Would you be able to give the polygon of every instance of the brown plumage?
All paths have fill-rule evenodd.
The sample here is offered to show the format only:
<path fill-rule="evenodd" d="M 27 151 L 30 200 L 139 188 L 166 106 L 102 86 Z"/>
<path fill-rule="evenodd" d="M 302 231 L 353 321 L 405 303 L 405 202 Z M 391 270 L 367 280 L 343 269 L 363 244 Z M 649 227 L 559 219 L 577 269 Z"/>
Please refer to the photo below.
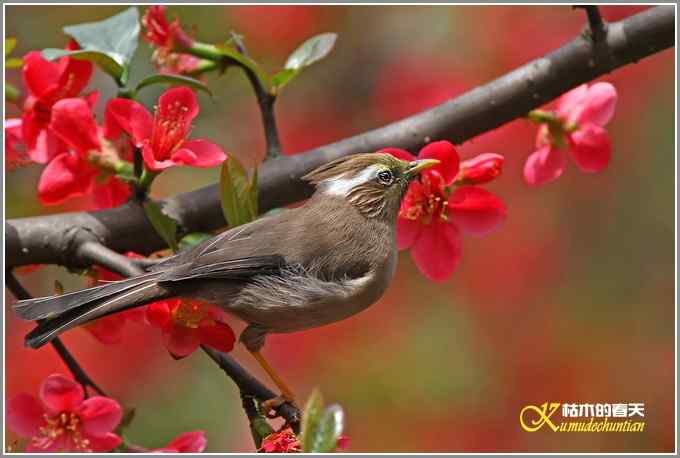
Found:
<path fill-rule="evenodd" d="M 436 161 L 404 162 L 387 154 L 374 153 L 349 156 L 322 166 L 303 178 L 317 186 L 317 191 L 303 206 L 277 213 L 229 230 L 174 256 L 155 266 L 145 275 L 57 297 L 20 301 L 15 307 L 19 316 L 26 319 L 46 319 L 26 337 L 27 346 L 38 347 L 70 328 L 103 316 L 160 299 L 177 296 L 202 299 L 216 304 L 249 324 L 240 338 L 250 351 L 257 351 L 263 346 L 266 333 L 291 332 L 331 323 L 359 312 L 377 300 L 388 286 L 396 268 L 396 216 L 409 180 Z"/>

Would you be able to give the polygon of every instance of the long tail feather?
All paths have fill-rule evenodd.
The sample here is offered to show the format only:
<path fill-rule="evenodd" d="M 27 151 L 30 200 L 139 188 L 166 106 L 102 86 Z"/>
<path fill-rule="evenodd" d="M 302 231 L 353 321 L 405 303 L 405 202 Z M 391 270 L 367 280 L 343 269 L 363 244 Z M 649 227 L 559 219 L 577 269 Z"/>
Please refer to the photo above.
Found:
<path fill-rule="evenodd" d="M 141 284 L 148 283 L 161 274 L 160 272 L 156 272 L 137 277 L 131 278 L 57 296 L 53 296 L 19 301 L 15 304 L 14 308 L 18 316 L 23 319 L 30 320 L 38 320 L 51 317 L 92 302 L 129 289 Z"/>
<path fill-rule="evenodd" d="M 53 319 L 44 320 L 25 337 L 25 344 L 33 348 L 38 348 L 56 337 L 60 334 L 72 328 L 104 316 L 149 303 L 158 300 L 170 297 L 170 292 L 164 287 L 155 282 L 151 282 L 131 287 L 104 298 L 71 309 Z"/>

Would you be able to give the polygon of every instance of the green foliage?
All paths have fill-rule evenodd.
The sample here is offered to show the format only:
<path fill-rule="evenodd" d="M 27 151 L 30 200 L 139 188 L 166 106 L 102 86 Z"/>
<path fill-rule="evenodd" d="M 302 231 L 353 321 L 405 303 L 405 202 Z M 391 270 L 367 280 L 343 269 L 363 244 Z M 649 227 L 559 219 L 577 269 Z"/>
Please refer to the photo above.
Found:
<path fill-rule="evenodd" d="M 256 62 L 243 54 L 236 48 L 227 42 L 226 44 L 220 45 L 216 47 L 222 57 L 225 57 L 234 61 L 244 67 L 252 71 L 260 81 L 264 87 L 268 87 L 270 78 L 268 74 L 262 70 Z"/>
<path fill-rule="evenodd" d="M 175 253 L 178 251 L 177 234 L 177 230 L 178 226 L 176 221 L 164 213 L 160 207 L 153 200 L 149 200 L 144 203 L 145 214 L 156 231 L 159 235 Z"/>
<path fill-rule="evenodd" d="M 80 46 L 81 50 L 74 51 L 51 49 L 43 50 L 43 56 L 47 59 L 54 59 L 66 55 L 79 59 L 92 61 L 104 71 L 112 76 L 120 86 L 124 86 L 127 82 L 130 62 L 137 48 L 140 30 L 139 15 L 137 7 L 131 7 L 120 13 L 101 21 L 68 26 L 63 28 L 64 33 L 74 38 Z"/>
<path fill-rule="evenodd" d="M 323 399 L 319 390 L 315 389 L 310 396 L 305 406 L 302 419 L 300 440 L 304 452 L 327 453 L 335 451 L 337 447 L 337 441 L 342 433 L 344 425 L 344 414 L 342 408 L 338 405 L 334 404 L 324 409 Z"/>
<path fill-rule="evenodd" d="M 253 220 L 257 217 L 258 207 L 257 170 L 254 171 L 251 178 L 248 177 L 248 173 L 240 162 L 233 157 L 229 157 L 222 165 L 220 176 L 220 186 L 221 202 L 223 213 L 230 227 L 235 227 L 244 224 Z"/>
<path fill-rule="evenodd" d="M 8 69 L 20 68 L 23 64 L 23 60 L 20 58 L 8 58 L 8 57 L 16 47 L 17 39 L 12 37 L 13 38 L 5 38 L 5 68 Z"/>
<path fill-rule="evenodd" d="M 182 250 L 196 245 L 199 243 L 212 237 L 212 235 L 208 233 L 198 232 L 194 232 L 188 234 L 181 238 L 179 245 L 179 249 Z"/>
<path fill-rule="evenodd" d="M 314 36 L 303 43 L 289 56 L 283 69 L 272 77 L 272 86 L 278 90 L 282 88 L 301 72 L 305 68 L 322 59 L 328 55 L 334 46 L 337 39 L 337 34 L 331 33 L 325 33 Z"/>
<path fill-rule="evenodd" d="M 196 90 L 200 90 L 212 96 L 212 93 L 208 87 L 202 82 L 190 77 L 180 75 L 156 74 L 144 78 L 136 85 L 135 92 L 136 92 L 145 87 L 157 84 L 166 84 L 174 86 L 186 86 Z"/>

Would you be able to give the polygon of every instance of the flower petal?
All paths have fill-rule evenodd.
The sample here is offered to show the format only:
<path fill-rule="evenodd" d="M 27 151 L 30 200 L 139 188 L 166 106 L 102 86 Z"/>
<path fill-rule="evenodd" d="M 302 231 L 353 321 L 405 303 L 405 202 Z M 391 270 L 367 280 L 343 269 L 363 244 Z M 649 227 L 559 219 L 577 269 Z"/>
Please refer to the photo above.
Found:
<path fill-rule="evenodd" d="M 22 437 L 30 437 L 38 435 L 40 431 L 40 427 L 44 425 L 43 408 L 40 402 L 34 397 L 25 393 L 21 393 L 8 401 L 6 407 L 6 422 L 8 427 L 18 435 Z"/>
<path fill-rule="evenodd" d="M 530 185 L 536 186 L 550 182 L 560 177 L 564 170 L 565 166 L 565 161 L 563 152 L 555 148 L 548 144 L 546 144 L 530 155 L 525 163 L 524 172 L 525 181 Z"/>
<path fill-rule="evenodd" d="M 595 124 L 586 124 L 571 134 L 569 138 L 572 152 L 575 160 L 581 170 L 588 173 L 594 173 L 599 172 L 606 168 L 611 158 L 612 150 L 611 141 L 608 134 L 605 129 Z"/>
<path fill-rule="evenodd" d="M 99 342 L 106 344 L 116 344 L 122 342 L 122 333 L 125 323 L 125 317 L 120 313 L 106 316 L 86 324 L 83 327 L 95 337 Z"/>
<path fill-rule="evenodd" d="M 612 84 L 605 82 L 598 82 L 589 87 L 587 94 L 585 103 L 576 120 L 577 124 L 592 123 L 601 126 L 606 125 L 611 119 L 614 113 L 618 96 L 617 92 Z"/>
<path fill-rule="evenodd" d="M 425 228 L 411 249 L 411 254 L 417 267 L 425 276 L 434 281 L 444 281 L 455 269 L 461 255 L 461 244 L 460 235 L 458 229 L 452 224 L 441 222 L 435 222 Z"/>
<path fill-rule="evenodd" d="M 200 453 L 204 451 L 207 445 L 207 440 L 204 431 L 194 431 L 190 432 L 185 432 L 178 435 L 165 447 L 152 450 L 158 452 L 185 453 Z"/>
<path fill-rule="evenodd" d="M 63 412 L 74 412 L 81 404 L 84 398 L 84 394 L 82 386 L 74 381 L 60 374 L 54 374 L 47 377 L 41 386 L 39 396 L 48 413 L 52 415 Z"/>
<path fill-rule="evenodd" d="M 170 88 L 159 97 L 158 110 L 158 117 L 162 119 L 175 119 L 181 123 L 186 124 L 191 124 L 192 120 L 197 116 L 200 110 L 197 98 L 193 90 L 184 86 Z"/>
<path fill-rule="evenodd" d="M 196 139 L 183 142 L 178 150 L 172 154 L 171 160 L 178 163 L 196 167 L 212 167 L 220 164 L 228 157 L 221 147 L 209 141 L 201 139 Z"/>
<path fill-rule="evenodd" d="M 173 357 L 179 359 L 187 356 L 194 352 L 199 347 L 201 339 L 199 335 L 198 329 L 187 327 L 173 323 L 171 326 L 163 330 L 163 340 L 167 349 Z"/>
<path fill-rule="evenodd" d="M 47 163 L 60 154 L 66 152 L 66 146 L 49 128 L 40 130 L 35 140 L 34 147 L 27 152 L 28 157 L 34 162 L 42 164 Z M 22 123 L 22 127 L 26 124 Z"/>
<path fill-rule="evenodd" d="M 89 150 L 98 150 L 100 147 L 99 139 L 97 134 L 98 130 L 91 107 L 85 99 L 79 98 L 62 99 L 53 105 L 50 124 L 52 130 L 61 140 L 84 156 Z"/>
<path fill-rule="evenodd" d="M 123 412 L 119 403 L 113 399 L 101 396 L 95 396 L 85 400 L 82 404 L 78 412 L 82 423 L 82 430 L 87 436 L 102 437 L 109 433 L 117 427 L 121 420 Z"/>
<path fill-rule="evenodd" d="M 496 196 L 490 192 L 480 187 L 472 186 L 463 186 L 456 189 L 449 198 L 448 205 L 449 215 L 453 222 L 465 232 L 477 235 L 483 235 L 495 229 L 505 220 L 507 213 L 504 203 Z"/>
<path fill-rule="evenodd" d="M 91 436 L 86 438 L 89 440 L 91 450 L 96 453 L 108 452 L 119 446 L 122 442 L 122 438 L 117 435 L 113 433 L 108 433 L 101 437 Z"/>
<path fill-rule="evenodd" d="M 171 321 L 171 310 L 173 305 L 177 305 L 180 301 L 177 299 L 169 299 L 171 300 L 157 301 L 146 306 L 146 318 L 152 326 L 163 328 Z"/>
<path fill-rule="evenodd" d="M 562 95 L 558 100 L 556 110 L 559 117 L 565 119 L 569 119 L 576 110 L 580 111 L 581 107 L 585 102 L 588 91 L 588 84 L 583 84 Z"/>
<path fill-rule="evenodd" d="M 38 196 L 42 203 L 49 205 L 61 203 L 68 198 L 86 193 L 89 189 L 93 181 L 96 170 L 92 167 L 84 160 L 79 157 L 69 153 L 62 153 L 51 161 L 43 171 L 38 186 Z"/>
<path fill-rule="evenodd" d="M 229 353 L 233 349 L 235 341 L 235 336 L 233 331 L 230 326 L 224 323 L 210 319 L 201 321 L 199 325 L 198 331 L 201 343 L 223 352 Z"/>
<path fill-rule="evenodd" d="M 62 90 L 65 97 L 76 97 L 87 85 L 93 73 L 93 63 L 86 60 L 81 60 L 68 57 L 63 57 L 64 66 L 59 81 L 59 85 Z M 72 49 L 81 49 L 77 46 L 71 46 Z"/>
<path fill-rule="evenodd" d="M 417 159 L 437 159 L 441 163 L 433 167 L 430 170 L 439 172 L 443 179 L 446 185 L 450 185 L 455 179 L 458 173 L 459 167 L 459 156 L 453 144 L 447 141 L 438 141 L 430 143 L 421 149 Z"/>
<path fill-rule="evenodd" d="M 401 217 L 398 217 L 397 222 L 397 245 L 399 250 L 404 250 L 410 248 L 415 242 L 421 233 L 423 226 L 419 221 Z"/>
<path fill-rule="evenodd" d="M 397 148 L 385 148 L 378 151 L 380 153 L 387 153 L 402 160 L 409 161 L 409 162 L 413 161 L 417 158 L 409 152 L 405 150 Z"/>
<path fill-rule="evenodd" d="M 37 97 L 42 97 L 55 90 L 59 83 L 60 73 L 58 64 L 44 59 L 40 51 L 31 51 L 24 56 L 23 60 L 22 75 L 24 83 L 30 92 Z"/>
<path fill-rule="evenodd" d="M 105 111 L 104 136 L 109 139 L 116 139 L 120 135 L 121 129 L 131 136 L 136 146 L 141 147 L 144 141 L 151 137 L 153 126 L 153 116 L 144 106 L 137 102 L 129 99 L 116 98 L 109 101 Z"/>
<path fill-rule="evenodd" d="M 92 198 L 96 209 L 103 209 L 112 208 L 121 205 L 127 201 L 131 194 L 130 186 L 126 183 L 112 175 L 107 181 L 107 182 L 101 185 L 95 185 L 92 195 Z"/>
<path fill-rule="evenodd" d="M 159 171 L 173 166 L 178 165 L 173 159 L 169 159 L 158 161 L 151 146 L 147 141 L 142 147 L 142 156 L 145 163 L 148 168 L 154 171 Z"/>

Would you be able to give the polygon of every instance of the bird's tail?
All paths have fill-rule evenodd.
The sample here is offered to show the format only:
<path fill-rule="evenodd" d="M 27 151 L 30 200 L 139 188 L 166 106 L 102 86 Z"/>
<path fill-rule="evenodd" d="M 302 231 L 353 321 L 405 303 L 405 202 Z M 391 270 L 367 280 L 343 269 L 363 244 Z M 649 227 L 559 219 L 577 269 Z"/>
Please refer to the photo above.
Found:
<path fill-rule="evenodd" d="M 171 296 L 169 290 L 155 279 L 161 273 L 153 273 L 142 276 L 107 284 L 63 295 L 19 301 L 15 306 L 15 310 L 19 317 L 29 320 L 39 320 L 39 324 L 26 336 L 25 343 L 29 347 L 38 348 L 67 330 L 101 317 L 155 301 L 166 298 Z"/>

